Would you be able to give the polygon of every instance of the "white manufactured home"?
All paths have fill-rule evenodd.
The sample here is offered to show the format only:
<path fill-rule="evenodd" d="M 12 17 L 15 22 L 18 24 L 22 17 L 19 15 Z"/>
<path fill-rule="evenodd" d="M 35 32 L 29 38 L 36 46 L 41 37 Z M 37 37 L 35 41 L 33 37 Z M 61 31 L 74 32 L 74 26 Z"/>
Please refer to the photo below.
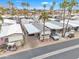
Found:
<path fill-rule="evenodd" d="M 16 24 L 16 20 L 7 19 L 3 19 L 3 25 L 6 25 L 4 26 L 9 25 Z"/>
<path fill-rule="evenodd" d="M 23 35 L 22 30 L 19 24 L 15 24 L 7 26 L 2 26 L 2 27 L 1 31 L 0 36 L 1 41 L 2 39 L 8 42 L 9 43 L 15 42 L 17 46 L 20 46 L 22 44 L 23 40 Z"/>

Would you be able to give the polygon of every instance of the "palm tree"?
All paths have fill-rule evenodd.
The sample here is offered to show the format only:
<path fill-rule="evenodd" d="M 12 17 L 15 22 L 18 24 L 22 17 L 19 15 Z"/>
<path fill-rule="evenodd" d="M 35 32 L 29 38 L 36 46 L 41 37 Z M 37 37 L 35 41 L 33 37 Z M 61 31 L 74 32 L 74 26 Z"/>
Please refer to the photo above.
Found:
<path fill-rule="evenodd" d="M 43 2 L 42 5 L 44 9 L 41 13 L 40 17 L 38 18 L 43 20 L 43 40 L 42 40 L 43 42 L 45 38 L 44 34 L 45 36 L 45 21 L 48 20 L 48 14 L 45 10 L 47 6 L 47 2 Z"/>
<path fill-rule="evenodd" d="M 0 30 L 1 32 L 2 22 L 3 24 L 3 19 L 1 15 L 0 16 Z"/>
<path fill-rule="evenodd" d="M 22 2 L 21 4 L 23 7 L 25 12 L 26 9 L 27 8 L 27 17 L 28 15 L 30 4 L 26 2 Z M 25 7 L 26 7 L 26 8 L 25 8 Z"/>
<path fill-rule="evenodd" d="M 28 11 L 28 8 L 29 10 L 30 4 L 29 3 L 23 2 L 21 4 L 24 8 L 24 10 L 26 6 Z"/>
<path fill-rule="evenodd" d="M 54 8 L 56 4 L 56 3 L 57 2 L 53 1 L 51 7 L 50 6 L 50 11 L 53 10 L 53 12 L 52 17 L 54 14 Z"/>
<path fill-rule="evenodd" d="M 65 34 L 65 26 L 64 28 L 65 24 L 65 15 L 67 6 L 68 4 L 68 2 L 69 1 L 65 0 L 61 3 L 60 4 L 60 8 L 62 8 L 64 12 L 63 15 L 63 19 L 62 17 L 63 21 L 63 30 L 62 35 L 64 38 Z"/>
<path fill-rule="evenodd" d="M 7 11 L 7 8 L 3 8 L 2 10 L 3 14 L 7 13 L 8 9 Z"/>
<path fill-rule="evenodd" d="M 1 4 L 0 7 L 0 12 L 1 14 L 5 14 L 6 10 L 7 12 L 6 8 L 4 8 Z"/>
<path fill-rule="evenodd" d="M 74 6 L 77 6 L 78 4 L 76 0 L 71 0 L 69 3 L 67 8 L 69 17 L 67 23 L 65 32 L 65 34 L 68 27 L 69 21 L 71 18 L 71 14 Z"/>
<path fill-rule="evenodd" d="M 36 10 L 35 7 L 32 11 L 32 15 L 34 16 L 35 19 Z"/>
<path fill-rule="evenodd" d="M 45 22 L 47 21 L 49 17 L 48 18 L 48 13 L 46 12 L 41 12 L 41 14 L 39 18 L 39 20 L 42 19 L 43 23 L 43 40 L 41 41 L 45 41 L 44 40 L 45 36 L 44 38 L 45 32 Z"/>
<path fill-rule="evenodd" d="M 8 0 L 8 2 L 7 2 L 9 6 L 10 14 L 13 15 L 14 3 L 13 4 L 12 0 Z"/>
<path fill-rule="evenodd" d="M 19 19 L 20 12 L 19 14 L 19 9 L 16 9 L 16 14 L 18 17 L 18 23 L 20 24 L 23 34 L 23 40 L 24 44 L 23 42 L 22 46 L 27 42 L 25 40 L 26 34 L 24 30 L 24 27 L 22 23 L 20 17 Z"/>

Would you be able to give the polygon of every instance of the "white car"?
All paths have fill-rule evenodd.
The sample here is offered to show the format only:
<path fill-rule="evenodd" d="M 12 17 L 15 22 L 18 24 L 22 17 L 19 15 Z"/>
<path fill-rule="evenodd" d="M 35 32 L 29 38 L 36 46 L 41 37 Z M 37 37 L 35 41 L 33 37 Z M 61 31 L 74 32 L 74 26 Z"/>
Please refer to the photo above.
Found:
<path fill-rule="evenodd" d="M 59 35 L 55 33 L 56 34 L 50 35 L 51 39 L 52 37 L 54 41 L 55 39 L 55 41 L 60 39 L 60 36 Z"/>

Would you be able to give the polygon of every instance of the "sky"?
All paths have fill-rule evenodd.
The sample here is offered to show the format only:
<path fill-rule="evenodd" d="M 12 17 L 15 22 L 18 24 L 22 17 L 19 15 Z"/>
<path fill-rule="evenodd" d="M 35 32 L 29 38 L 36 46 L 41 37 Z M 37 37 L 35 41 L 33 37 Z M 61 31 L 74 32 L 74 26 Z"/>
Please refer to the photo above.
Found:
<path fill-rule="evenodd" d="M 12 1 L 17 8 L 22 9 L 23 7 L 21 5 L 22 2 L 28 2 L 30 5 L 30 9 L 34 8 L 38 9 L 42 9 L 43 7 L 42 6 L 42 2 L 48 2 L 47 8 L 48 10 L 51 5 L 51 2 L 54 1 L 56 2 L 56 4 L 54 8 L 55 10 L 59 10 L 60 8 L 59 3 L 60 3 L 64 0 L 12 0 Z M 7 1 L 9 0 L 0 0 L 0 5 L 5 6 L 3 7 L 7 7 Z M 79 3 L 79 0 L 77 0 L 78 1 Z"/>

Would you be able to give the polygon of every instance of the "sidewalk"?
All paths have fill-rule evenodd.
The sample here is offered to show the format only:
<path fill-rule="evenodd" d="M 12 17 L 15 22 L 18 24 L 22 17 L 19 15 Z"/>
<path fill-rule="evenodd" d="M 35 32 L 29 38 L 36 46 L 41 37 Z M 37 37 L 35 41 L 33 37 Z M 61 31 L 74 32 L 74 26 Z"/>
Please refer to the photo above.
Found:
<path fill-rule="evenodd" d="M 13 52 L 9 51 L 5 52 L 4 54 L 0 55 L 0 57 L 4 57 L 18 53 L 25 51 L 26 51 L 37 48 L 47 46 L 49 45 L 61 43 L 67 41 L 73 40 L 79 38 L 79 32 L 77 32 L 76 31 L 75 36 L 74 38 L 63 38 L 57 41 L 53 41 L 53 39 L 45 39 L 44 42 L 42 42 L 36 39 L 31 38 L 27 39 L 26 40 L 26 44 L 22 47 L 18 48 L 18 50 Z"/>

